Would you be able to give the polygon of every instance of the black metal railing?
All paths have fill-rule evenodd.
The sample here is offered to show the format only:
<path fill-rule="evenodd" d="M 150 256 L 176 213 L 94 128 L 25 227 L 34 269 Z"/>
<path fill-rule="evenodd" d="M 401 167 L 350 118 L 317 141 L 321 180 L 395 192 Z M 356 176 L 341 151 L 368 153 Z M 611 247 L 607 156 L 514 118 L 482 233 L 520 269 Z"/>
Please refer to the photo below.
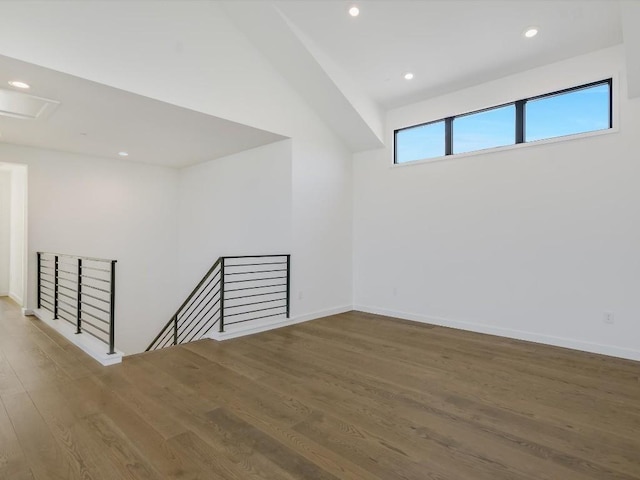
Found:
<path fill-rule="evenodd" d="M 217 324 L 220 332 L 224 332 L 226 326 L 264 319 L 280 317 L 290 318 L 290 254 L 277 255 L 228 256 L 219 257 L 202 279 L 148 347 L 147 351 L 190 342 L 205 337 Z"/>
<path fill-rule="evenodd" d="M 74 326 L 77 334 L 89 334 L 108 345 L 108 354 L 115 354 L 115 270 L 116 260 L 110 260 L 43 252 L 37 252 L 37 307 L 50 311 L 53 315 L 54 320 L 63 320 Z"/>

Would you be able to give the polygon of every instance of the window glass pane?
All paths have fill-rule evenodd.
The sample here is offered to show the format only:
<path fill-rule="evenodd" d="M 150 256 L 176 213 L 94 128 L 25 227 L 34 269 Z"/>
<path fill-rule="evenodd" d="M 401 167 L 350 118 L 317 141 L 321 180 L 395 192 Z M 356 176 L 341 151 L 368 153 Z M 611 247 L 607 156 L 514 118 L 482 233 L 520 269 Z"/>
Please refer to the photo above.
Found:
<path fill-rule="evenodd" d="M 513 144 L 515 143 L 515 104 L 455 118 L 453 122 L 453 153 L 456 154 Z"/>
<path fill-rule="evenodd" d="M 419 160 L 438 157 L 445 155 L 445 121 L 438 122 L 400 130 L 396 132 L 396 163 L 402 163 Z"/>
<path fill-rule="evenodd" d="M 609 128 L 610 96 L 608 83 L 526 102 L 526 141 L 532 141 L 568 135 L 605 129 Z"/>

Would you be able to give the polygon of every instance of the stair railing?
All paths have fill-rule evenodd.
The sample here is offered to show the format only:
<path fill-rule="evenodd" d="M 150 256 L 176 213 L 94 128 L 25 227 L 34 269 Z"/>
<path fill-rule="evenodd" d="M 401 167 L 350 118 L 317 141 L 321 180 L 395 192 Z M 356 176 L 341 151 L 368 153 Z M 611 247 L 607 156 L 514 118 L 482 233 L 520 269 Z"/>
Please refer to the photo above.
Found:
<path fill-rule="evenodd" d="M 108 354 L 115 354 L 115 272 L 116 260 L 111 260 L 46 252 L 37 252 L 37 308 L 51 311 L 54 320 L 62 319 L 75 327 L 77 334 L 89 334 L 108 346 Z"/>
<path fill-rule="evenodd" d="M 220 256 L 150 344 L 147 351 L 190 342 L 205 337 L 217 324 L 220 333 L 224 332 L 226 327 L 237 324 L 277 317 L 290 318 L 290 254 L 279 255 Z"/>

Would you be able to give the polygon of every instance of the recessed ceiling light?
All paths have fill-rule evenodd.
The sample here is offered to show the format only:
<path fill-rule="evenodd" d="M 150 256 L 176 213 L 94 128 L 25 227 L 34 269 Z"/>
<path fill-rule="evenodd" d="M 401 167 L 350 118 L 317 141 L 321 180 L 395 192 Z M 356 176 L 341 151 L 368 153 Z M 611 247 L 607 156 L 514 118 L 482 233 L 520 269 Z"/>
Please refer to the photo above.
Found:
<path fill-rule="evenodd" d="M 538 33 L 538 28 L 536 27 L 529 27 L 529 28 L 525 30 L 524 35 L 527 38 L 531 38 L 535 37 Z"/>
<path fill-rule="evenodd" d="M 354 5 L 354 6 L 351 7 L 348 12 L 353 17 L 357 17 L 360 13 L 360 11 L 358 7 Z"/>
<path fill-rule="evenodd" d="M 30 87 L 30 85 L 24 82 L 20 81 L 10 81 L 7 83 L 12 86 L 17 88 L 24 89 L 29 89 Z"/>
<path fill-rule="evenodd" d="M 121 151 L 117 154 L 122 157 L 126 157 L 130 154 L 129 153 L 125 151 Z"/>
<path fill-rule="evenodd" d="M 405 80 L 412 80 L 414 78 L 414 74 L 410 72 L 408 72 L 404 74 L 403 77 Z"/>

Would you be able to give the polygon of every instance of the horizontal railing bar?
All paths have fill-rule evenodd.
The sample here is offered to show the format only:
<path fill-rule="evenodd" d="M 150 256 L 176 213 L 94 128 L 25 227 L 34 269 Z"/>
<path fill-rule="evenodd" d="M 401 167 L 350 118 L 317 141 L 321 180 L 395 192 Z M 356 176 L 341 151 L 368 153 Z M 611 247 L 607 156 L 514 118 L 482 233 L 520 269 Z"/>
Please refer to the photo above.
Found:
<path fill-rule="evenodd" d="M 105 303 L 110 304 L 110 301 L 105 299 L 100 298 L 96 296 L 89 294 L 83 291 L 82 294 L 83 297 L 86 297 L 85 296 L 96 300 L 101 301 Z"/>
<path fill-rule="evenodd" d="M 58 271 L 60 273 L 64 273 L 72 275 L 77 276 L 78 272 L 72 272 L 64 270 L 59 268 Z"/>
<path fill-rule="evenodd" d="M 245 312 L 241 312 L 230 314 L 225 314 L 225 318 L 231 317 L 234 316 L 244 315 L 258 312 L 271 310 L 279 308 L 285 308 L 286 306 L 287 305 L 280 305 L 276 306 L 260 309 Z"/>
<path fill-rule="evenodd" d="M 113 262 L 117 262 L 117 260 L 102 259 L 93 257 L 89 257 L 74 255 L 65 254 L 49 252 L 37 252 L 43 255 L 50 255 L 54 256 L 70 258 L 101 262 L 106 262 L 110 263 Z"/>
<path fill-rule="evenodd" d="M 171 328 L 166 329 L 166 331 L 164 335 L 159 339 L 158 344 L 158 345 L 162 344 L 166 344 L 166 342 L 173 343 L 174 337 L 174 329 L 173 325 L 169 327 Z"/>
<path fill-rule="evenodd" d="M 65 277 L 59 276 L 58 279 L 59 282 L 68 282 L 74 285 L 77 285 L 77 280 L 75 279 L 76 278 L 72 279 Z"/>
<path fill-rule="evenodd" d="M 55 267 L 53 266 L 41 265 L 40 267 L 41 269 L 45 269 L 54 270 L 55 272 Z"/>
<path fill-rule="evenodd" d="M 205 315 L 194 321 L 189 324 L 190 329 L 187 331 L 186 327 L 183 331 L 184 332 L 179 332 L 178 337 L 178 343 L 182 343 L 196 327 L 203 322 L 206 324 L 207 320 L 207 319 L 206 315 Z"/>
<path fill-rule="evenodd" d="M 86 278 L 90 279 L 107 283 L 110 283 L 110 280 L 104 279 L 82 274 L 82 278 Z"/>
<path fill-rule="evenodd" d="M 50 301 L 45 299 L 41 299 L 41 301 L 50 305 L 53 307 L 55 305 Z"/>
<path fill-rule="evenodd" d="M 76 308 L 76 306 L 65 301 L 60 299 L 58 299 L 58 303 L 61 304 L 66 305 L 74 309 Z M 73 313 L 72 315 L 74 315 Z"/>
<path fill-rule="evenodd" d="M 239 267 L 246 266 L 250 266 L 271 265 L 286 265 L 286 262 L 263 262 L 261 263 L 252 263 L 232 264 L 225 264 L 225 268 Z"/>
<path fill-rule="evenodd" d="M 81 312 L 81 318 L 85 315 L 86 315 L 96 320 L 100 321 L 104 323 L 110 323 L 109 320 L 102 319 L 90 313 L 83 310 Z"/>
<path fill-rule="evenodd" d="M 246 295 L 235 297 L 225 297 L 225 303 L 232 300 L 247 298 L 255 297 L 260 296 L 273 295 L 281 293 L 286 293 L 286 289 L 285 291 L 281 291 L 271 292 L 256 294 Z"/>
<path fill-rule="evenodd" d="M 217 318 L 209 327 L 206 331 L 202 333 L 202 337 L 201 338 L 205 336 L 220 320 L 220 318 Z"/>
<path fill-rule="evenodd" d="M 286 315 L 286 312 L 280 312 L 280 313 L 263 316 L 251 318 L 252 319 L 241 320 L 233 322 L 225 322 L 226 325 L 229 325 L 251 321 L 266 318 L 282 315 Z M 285 308 L 287 307 L 283 307 L 281 308 Z"/>
<path fill-rule="evenodd" d="M 254 282 L 261 281 L 286 279 L 286 276 L 280 276 L 278 277 L 271 277 L 255 279 L 247 279 L 231 281 L 225 281 L 226 284 L 243 283 L 250 282 Z"/>
<path fill-rule="evenodd" d="M 54 292 L 54 289 L 50 287 L 45 285 L 40 285 L 41 289 L 46 289 L 51 291 Z"/>
<path fill-rule="evenodd" d="M 199 289 L 203 285 L 210 275 L 218 275 L 220 271 L 214 273 L 215 269 L 220 265 L 221 258 L 220 260 L 220 256 L 213 265 L 198 284 L 187 298 L 171 318 L 177 316 L 180 312 L 190 301 L 194 296 Z M 172 321 L 170 319 L 169 323 Z"/>
<path fill-rule="evenodd" d="M 193 301 L 182 311 L 176 312 L 178 317 L 187 313 L 191 308 L 191 313 L 187 314 L 185 318 L 189 318 L 197 308 L 216 288 L 220 283 L 220 278 L 215 282 L 211 288 L 209 288 L 212 284 L 213 280 L 218 276 L 218 272 L 212 276 L 212 277 L 208 283 L 202 288 L 200 292 L 192 298 Z M 195 302 L 199 299 L 198 303 L 196 305 Z M 213 293 L 214 296 L 217 293 Z"/>
<path fill-rule="evenodd" d="M 165 347 L 172 346 L 173 344 L 173 338 L 171 335 L 168 340 L 164 340 L 166 341 L 161 345 L 158 346 L 158 349 L 167 348 Z"/>
<path fill-rule="evenodd" d="M 41 296 L 44 296 L 52 299 L 53 301 L 54 299 L 54 295 L 49 293 L 43 292 L 41 292 Z"/>
<path fill-rule="evenodd" d="M 211 302 L 215 297 L 215 295 L 209 299 L 200 310 L 196 314 L 194 318 L 198 318 Z M 218 298 L 214 303 L 210 305 L 208 311 L 207 309 L 207 313 L 217 305 L 220 301 L 220 297 L 218 295 Z M 183 321 L 180 326 L 181 327 L 185 327 L 186 321 L 193 313 L 193 310 L 192 313 L 187 316 Z M 192 324 L 194 320 L 192 319 L 190 323 L 187 326 L 187 327 Z"/>
<path fill-rule="evenodd" d="M 74 292 L 78 291 L 76 290 L 78 289 L 73 289 L 68 287 L 61 284 L 58 284 L 58 287 L 61 288 Z"/>
<path fill-rule="evenodd" d="M 89 288 L 107 293 L 112 293 L 108 290 L 103 289 L 87 284 L 82 284 L 84 290 L 85 286 L 87 288 Z"/>
<path fill-rule="evenodd" d="M 87 306 L 95 309 L 104 313 L 109 314 L 111 313 L 110 310 L 102 309 L 104 308 L 94 306 L 94 305 L 83 300 L 80 301 L 80 302 L 82 306 L 86 305 Z"/>
<path fill-rule="evenodd" d="M 225 302 L 225 309 L 227 310 L 233 308 L 237 308 L 247 306 L 255 305 L 274 302 L 281 301 L 285 301 L 286 303 L 286 297 L 284 298 L 279 298 L 270 300 L 255 302 L 237 305 L 227 305 Z M 226 299 L 227 302 L 230 299 Z M 239 297 L 242 298 L 244 297 Z"/>
<path fill-rule="evenodd" d="M 220 312 L 220 308 L 219 308 L 208 318 L 207 319 L 207 315 L 209 315 L 212 310 L 213 309 L 208 310 L 205 315 L 203 315 L 202 319 L 194 324 L 190 330 L 184 335 L 183 340 L 186 340 L 189 336 L 195 329 L 198 325 L 202 323 L 202 320 L 204 320 L 204 324 L 206 327 L 207 322 L 211 320 L 214 317 Z M 195 335 L 196 335 L 205 327 L 201 327 Z"/>
<path fill-rule="evenodd" d="M 233 292 L 237 291 L 250 290 L 264 288 L 269 288 L 281 286 L 286 286 L 286 282 L 285 284 L 280 284 L 270 285 L 251 287 L 247 287 L 236 289 L 228 289 L 230 290 L 225 289 L 225 292 Z"/>
<path fill-rule="evenodd" d="M 82 319 L 82 327 L 84 330 L 85 326 L 89 326 L 107 335 L 109 335 L 109 332 L 93 324 L 85 319 Z"/>
<path fill-rule="evenodd" d="M 202 330 L 206 327 L 207 323 L 208 322 L 205 322 L 196 333 L 192 336 L 190 340 L 186 340 L 189 342 L 193 341 L 200 335 Z M 204 335 L 218 322 L 219 318 L 217 318 L 212 324 L 205 332 L 205 333 L 201 335 Z M 208 319 L 211 320 L 211 319 L 212 318 Z M 186 336 L 185 339 L 187 338 Z"/>
<path fill-rule="evenodd" d="M 241 272 L 233 272 L 229 273 L 225 272 L 225 276 L 230 275 L 237 275 L 250 274 L 265 273 L 280 272 L 284 272 L 288 271 L 285 269 L 274 269 L 272 270 L 253 271 Z"/>
<path fill-rule="evenodd" d="M 76 300 L 78 299 L 75 297 L 73 297 L 64 293 L 60 292 L 58 292 L 59 295 L 67 298 L 71 300 L 77 301 Z"/>
<path fill-rule="evenodd" d="M 92 332 L 88 330 L 83 330 L 82 333 L 86 333 L 92 336 L 97 339 L 106 344 L 108 344 L 108 341 L 105 339 Z"/>
<path fill-rule="evenodd" d="M 71 324 L 72 325 L 76 325 L 76 322 L 73 320 L 67 318 L 62 315 L 59 314 L 58 318 L 63 320 Z"/>
<path fill-rule="evenodd" d="M 58 310 L 64 312 L 68 314 L 73 318 L 74 318 L 74 314 L 62 308 L 63 307 L 58 306 Z M 59 300 L 58 302 L 61 303 L 65 303 Z"/>
<path fill-rule="evenodd" d="M 56 284 L 54 282 L 43 278 L 41 278 L 41 282 L 42 281 L 52 284 Z"/>
<path fill-rule="evenodd" d="M 232 256 L 225 256 L 222 258 L 229 259 L 252 258 L 262 258 L 283 257 L 287 257 L 290 255 L 288 254 L 273 254 L 269 255 L 254 255 Z"/>
<path fill-rule="evenodd" d="M 164 335 L 158 340 L 158 346 L 160 343 L 164 343 L 167 338 L 168 333 L 169 334 L 168 338 L 173 339 L 173 330 L 174 328 L 172 324 L 170 327 L 171 328 L 166 328 L 165 331 Z"/>
<path fill-rule="evenodd" d="M 93 267 L 83 265 L 82 268 L 84 270 L 89 270 L 100 271 L 109 273 L 110 271 L 110 269 L 105 269 Z"/>

